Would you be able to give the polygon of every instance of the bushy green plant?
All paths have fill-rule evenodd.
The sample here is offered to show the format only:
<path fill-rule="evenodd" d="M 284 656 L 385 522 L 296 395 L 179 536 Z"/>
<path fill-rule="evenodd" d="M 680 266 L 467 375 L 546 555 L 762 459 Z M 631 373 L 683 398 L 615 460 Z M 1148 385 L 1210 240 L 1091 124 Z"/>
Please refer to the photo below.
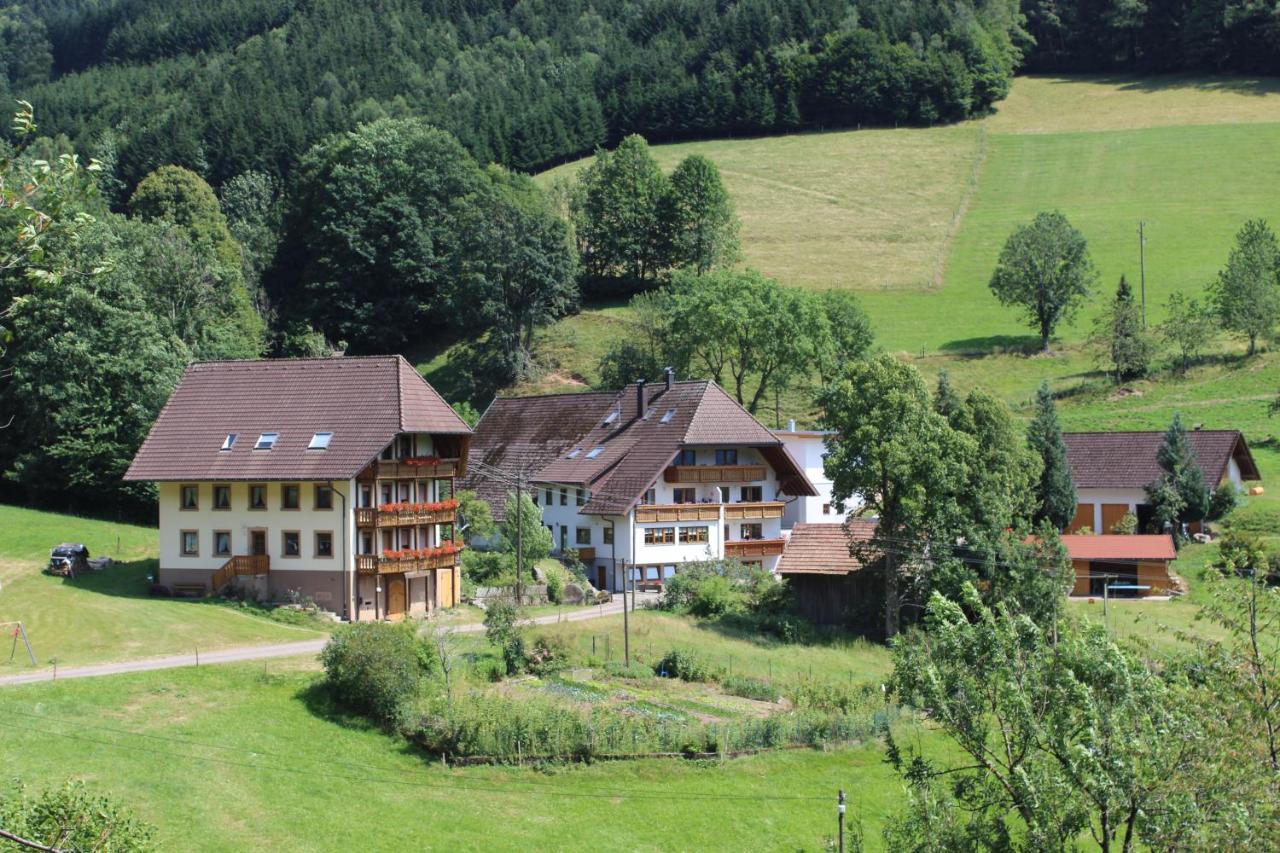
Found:
<path fill-rule="evenodd" d="M 337 700 L 350 709 L 385 722 L 393 720 L 401 704 L 418 695 L 424 678 L 435 668 L 437 663 L 433 646 L 417 637 L 411 624 L 396 625 L 380 622 L 359 622 L 338 626 L 321 652 L 320 658 L 326 673 L 326 683 Z"/>
<path fill-rule="evenodd" d="M 696 653 L 688 650 L 673 649 L 653 666 L 654 672 L 663 677 L 698 682 L 707 682 L 716 680 L 717 672 L 707 660 Z"/>
<path fill-rule="evenodd" d="M 555 571 L 551 571 L 546 574 L 547 597 L 549 602 L 557 604 L 561 602 L 564 584 L 563 578 L 559 572 Z"/>
<path fill-rule="evenodd" d="M 720 683 L 722 691 L 727 694 L 760 701 L 777 702 L 781 694 L 777 687 L 764 680 L 738 675 L 731 675 L 722 679 Z"/>
<path fill-rule="evenodd" d="M 497 600 L 488 604 L 484 621 L 488 641 L 499 649 L 508 675 L 518 674 L 525 669 L 527 662 L 525 642 L 518 625 L 520 610 L 514 602 L 507 600 Z"/>
<path fill-rule="evenodd" d="M 735 559 L 690 562 L 682 565 L 677 573 L 667 581 L 662 602 L 664 608 L 705 618 L 734 614 L 757 613 L 762 607 L 773 604 L 781 586 L 771 573 L 756 565 L 746 565 Z"/>
<path fill-rule="evenodd" d="M 30 796 L 24 786 L 11 787 L 0 803 L 0 826 L 9 832 L 45 846 L 39 849 L 111 851 L 131 853 L 156 849 L 151 826 L 139 821 L 118 805 L 102 795 L 93 793 L 83 781 L 70 781 L 61 787 L 47 790 L 36 796 Z M 7 842 L 0 841 L 0 849 L 11 849 Z M 24 849 L 22 845 L 13 844 L 12 849 Z"/>
<path fill-rule="evenodd" d="M 1138 522 L 1136 515 L 1131 512 L 1127 512 L 1111 528 L 1110 533 L 1121 535 L 1132 535 L 1137 532 Z"/>
<path fill-rule="evenodd" d="M 1235 509 L 1238 503 L 1238 495 L 1234 484 L 1228 481 L 1221 484 L 1213 491 L 1210 500 L 1208 513 L 1206 519 L 1213 521 L 1223 519 Z"/>
<path fill-rule="evenodd" d="M 514 584 L 515 576 L 514 556 L 510 553 L 494 551 L 482 551 L 467 547 L 461 554 L 460 565 L 464 582 L 468 581 L 475 586 L 504 586 Z"/>
<path fill-rule="evenodd" d="M 568 666 L 569 654 L 569 647 L 564 637 L 559 635 L 539 636 L 528 651 L 526 657 L 526 664 L 529 671 L 537 676 L 544 676 L 564 669 Z"/>
<path fill-rule="evenodd" d="M 787 695 L 797 709 L 809 710 L 825 713 L 849 714 L 859 710 L 865 711 L 883 703 L 883 699 L 875 685 L 867 684 L 856 686 L 847 686 L 830 682 L 801 681 L 794 684 L 787 690 Z"/>

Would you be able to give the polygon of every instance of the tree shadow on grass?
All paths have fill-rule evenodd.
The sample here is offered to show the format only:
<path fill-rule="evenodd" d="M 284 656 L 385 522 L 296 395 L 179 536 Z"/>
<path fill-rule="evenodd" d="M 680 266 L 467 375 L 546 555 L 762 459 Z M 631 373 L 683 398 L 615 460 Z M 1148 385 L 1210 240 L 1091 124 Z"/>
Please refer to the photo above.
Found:
<path fill-rule="evenodd" d="M 358 731 L 368 731 L 386 733 L 385 729 L 366 717 L 348 710 L 336 701 L 322 679 L 318 678 L 295 693 L 295 698 L 301 701 L 310 713 L 317 718 L 349 730 Z"/>
<path fill-rule="evenodd" d="M 1189 74 L 1146 75 L 1110 74 L 1086 75 L 1088 79 L 1101 83 L 1115 85 L 1121 90 L 1148 93 L 1191 89 L 1209 92 L 1223 92 L 1260 97 L 1280 93 L 1280 81 L 1274 78 L 1228 75 L 1205 76 Z M 1064 83 L 1080 81 L 1078 77 L 1074 79 L 1059 81 Z"/>
<path fill-rule="evenodd" d="M 784 649 L 791 645 L 803 645 L 807 647 L 842 648 L 856 641 L 876 643 L 876 639 L 870 636 L 853 632 L 815 626 L 803 643 L 787 643 L 775 636 L 762 632 L 755 620 L 747 616 L 728 614 L 714 619 L 700 619 L 693 624 L 699 630 L 714 633 L 724 638 L 747 642 L 760 648 Z"/>
<path fill-rule="evenodd" d="M 973 359 L 1002 354 L 1030 355 L 1040 351 L 1040 338 L 1034 335 L 995 335 L 991 336 L 952 340 L 943 344 L 938 348 L 941 352 L 965 358 Z"/>
<path fill-rule="evenodd" d="M 151 578 L 156 577 L 158 572 L 158 560 L 150 558 L 130 561 L 114 562 L 100 571 L 91 571 L 81 574 L 73 579 L 68 577 L 62 579 L 63 584 L 103 595 L 132 598 L 145 598 L 150 597 Z"/>

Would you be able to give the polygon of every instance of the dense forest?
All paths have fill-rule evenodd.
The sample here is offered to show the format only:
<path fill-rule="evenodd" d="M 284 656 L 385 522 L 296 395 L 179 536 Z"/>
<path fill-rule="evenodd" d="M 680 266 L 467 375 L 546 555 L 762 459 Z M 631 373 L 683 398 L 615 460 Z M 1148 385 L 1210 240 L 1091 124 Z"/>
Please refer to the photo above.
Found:
<path fill-rule="evenodd" d="M 43 132 L 64 133 L 78 149 L 108 163 L 129 188 L 160 164 L 182 164 L 217 186 L 250 169 L 282 177 L 308 147 L 326 135 L 378 117 L 421 116 L 454 135 L 477 159 L 527 171 L 639 133 L 652 140 L 809 127 L 951 121 L 982 112 L 1004 95 L 1024 43 L 1015 0 L 744 0 L 740 2 L 583 0 L 379 0 L 365 5 L 333 0 L 29 0 L 0 10 L 0 90 L 39 105 Z"/>

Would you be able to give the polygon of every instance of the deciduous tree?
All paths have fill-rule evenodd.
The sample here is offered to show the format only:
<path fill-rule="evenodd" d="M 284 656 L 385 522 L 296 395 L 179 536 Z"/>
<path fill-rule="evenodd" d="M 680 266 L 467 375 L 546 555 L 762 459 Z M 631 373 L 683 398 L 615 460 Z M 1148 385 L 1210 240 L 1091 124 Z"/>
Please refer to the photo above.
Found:
<path fill-rule="evenodd" d="M 1270 335 L 1280 314 L 1280 247 L 1275 234 L 1264 219 L 1247 221 L 1236 236 L 1236 243 L 1229 255 L 1227 263 L 1209 289 L 1211 300 L 1223 328 L 1247 338 L 1249 356 L 1256 353 L 1258 340 Z"/>
<path fill-rule="evenodd" d="M 1052 334 L 1061 322 L 1069 321 L 1092 288 L 1097 276 L 1083 235 L 1071 225 L 1061 212 L 1040 212 L 1030 224 L 1019 226 L 1005 243 L 990 282 L 990 288 L 1002 304 L 1017 306 L 1025 312 L 1039 333 L 1042 349 L 1047 352 Z"/>
<path fill-rule="evenodd" d="M 724 186 L 718 169 L 712 161 L 700 155 L 691 155 L 680 162 L 670 176 L 675 235 L 675 266 L 687 266 L 702 275 L 714 267 L 731 263 L 738 258 L 738 225 L 728 193 Z"/>
<path fill-rule="evenodd" d="M 1195 297 L 1189 297 L 1179 291 L 1171 294 L 1166 303 L 1166 319 L 1157 327 L 1157 331 L 1163 341 L 1176 352 L 1178 370 L 1183 373 L 1197 360 L 1214 335 L 1215 329 L 1214 317 L 1210 310 Z"/>

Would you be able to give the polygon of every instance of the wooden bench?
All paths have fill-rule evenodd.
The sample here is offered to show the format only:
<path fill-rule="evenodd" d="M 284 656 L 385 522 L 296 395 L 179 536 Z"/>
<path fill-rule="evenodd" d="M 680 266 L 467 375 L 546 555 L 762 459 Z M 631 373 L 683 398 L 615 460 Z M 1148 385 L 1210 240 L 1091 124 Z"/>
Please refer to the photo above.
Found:
<path fill-rule="evenodd" d="M 196 583 L 188 583 L 184 584 L 174 584 L 172 589 L 174 597 L 204 597 L 208 591 L 207 585 Z"/>

